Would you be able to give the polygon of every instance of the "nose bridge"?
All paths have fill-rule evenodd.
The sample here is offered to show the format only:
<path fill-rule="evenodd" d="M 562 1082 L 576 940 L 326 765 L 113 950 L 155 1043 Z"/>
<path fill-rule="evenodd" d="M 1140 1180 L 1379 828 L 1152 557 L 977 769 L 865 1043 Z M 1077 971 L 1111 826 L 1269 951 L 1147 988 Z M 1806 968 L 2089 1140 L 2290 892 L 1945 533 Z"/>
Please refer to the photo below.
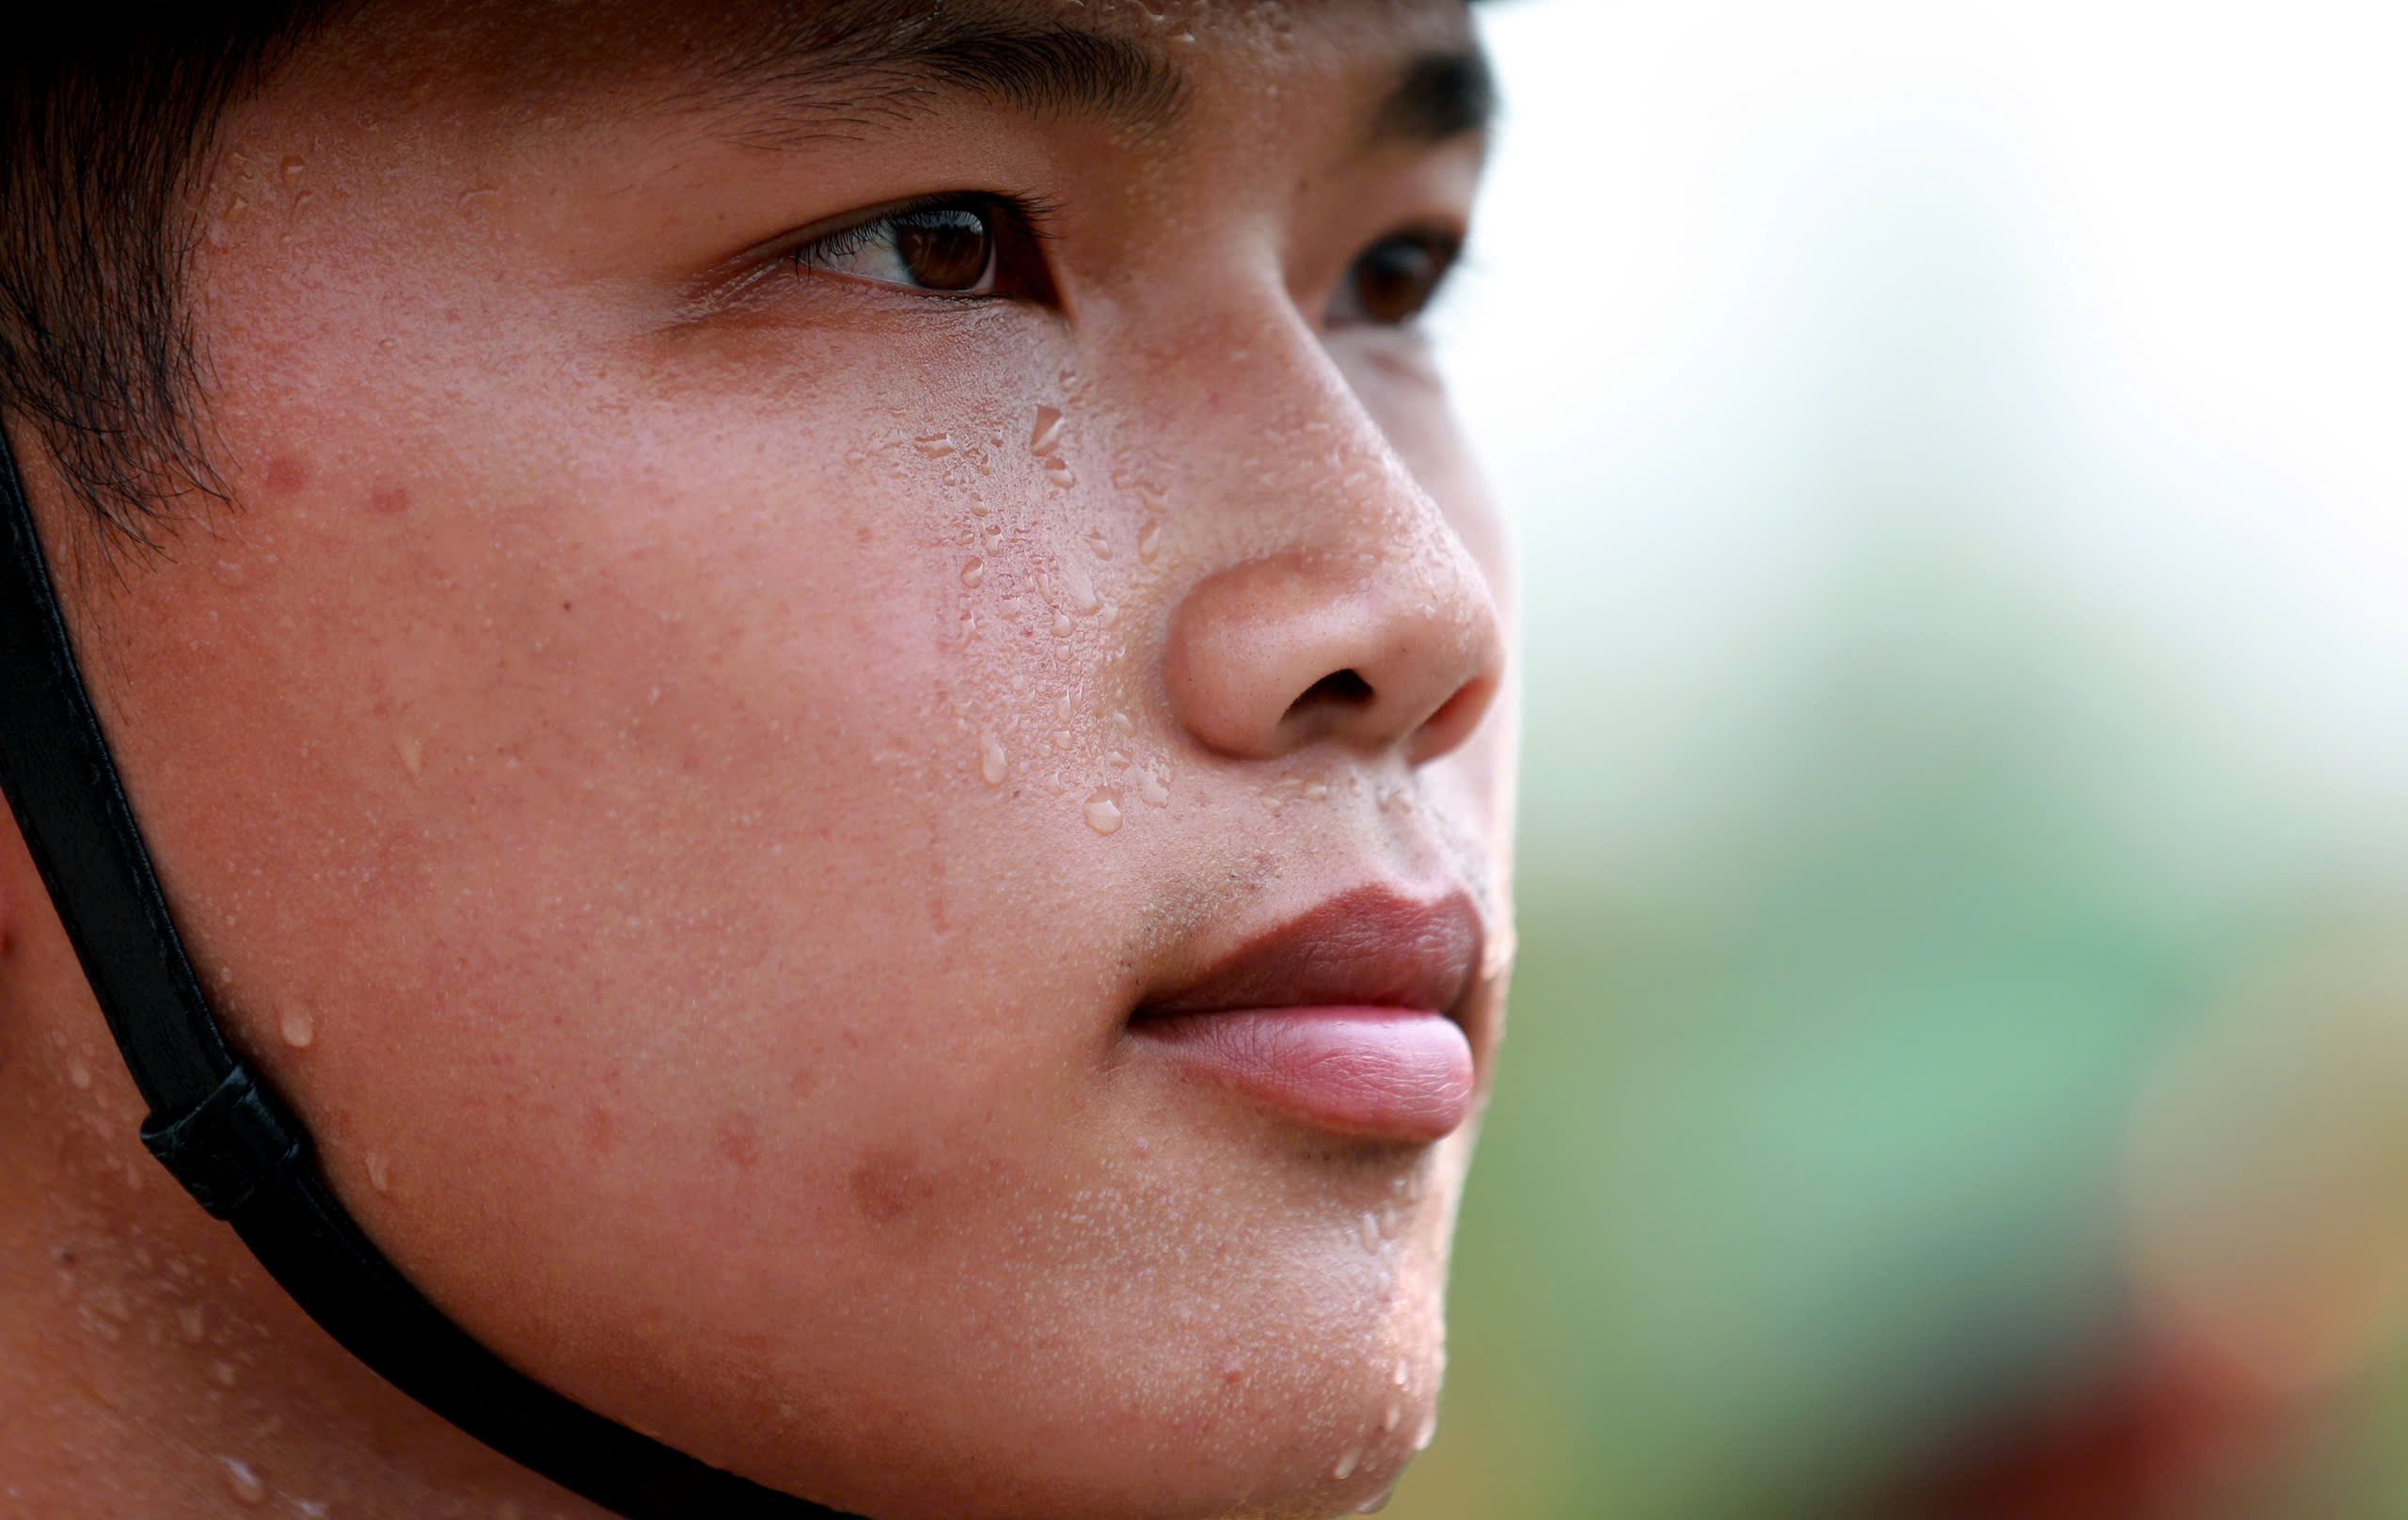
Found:
<path fill-rule="evenodd" d="M 1496 690 L 1503 659 L 1498 610 L 1486 573 L 1437 502 L 1409 470 L 1353 387 L 1283 294 L 1284 319 L 1268 319 L 1240 340 L 1196 345 L 1190 370 L 1200 427 L 1186 444 L 1211 466 L 1196 575 L 1173 610 L 1163 669 L 1178 720 L 1204 747 L 1231 757 L 1268 760 L 1320 742 L 1360 752 L 1399 752 L 1412 764 L 1438 757 L 1468 737 Z"/>

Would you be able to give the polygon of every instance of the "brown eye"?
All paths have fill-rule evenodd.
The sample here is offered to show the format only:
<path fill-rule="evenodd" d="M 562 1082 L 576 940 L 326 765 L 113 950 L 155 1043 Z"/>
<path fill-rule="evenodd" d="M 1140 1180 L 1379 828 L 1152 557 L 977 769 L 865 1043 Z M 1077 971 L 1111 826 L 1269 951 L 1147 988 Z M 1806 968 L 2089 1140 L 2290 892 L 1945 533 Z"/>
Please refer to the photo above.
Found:
<path fill-rule="evenodd" d="M 900 209 L 829 234 L 793 250 L 787 257 L 798 267 L 900 289 L 953 295 L 994 294 L 1002 251 L 998 230 L 1000 213 L 980 207 L 954 204 Z"/>
<path fill-rule="evenodd" d="M 1328 324 L 1333 326 L 1354 325 L 1402 325 L 1415 320 L 1431 303 L 1461 250 L 1456 240 L 1439 233 L 1406 233 L 1385 238 L 1358 256 L 1334 297 Z"/>
<path fill-rule="evenodd" d="M 958 293 L 973 290 L 987 277 L 995 258 L 995 239 L 984 217 L 975 212 L 960 208 L 943 208 L 894 217 L 893 242 L 895 258 L 916 285 L 929 290 Z"/>

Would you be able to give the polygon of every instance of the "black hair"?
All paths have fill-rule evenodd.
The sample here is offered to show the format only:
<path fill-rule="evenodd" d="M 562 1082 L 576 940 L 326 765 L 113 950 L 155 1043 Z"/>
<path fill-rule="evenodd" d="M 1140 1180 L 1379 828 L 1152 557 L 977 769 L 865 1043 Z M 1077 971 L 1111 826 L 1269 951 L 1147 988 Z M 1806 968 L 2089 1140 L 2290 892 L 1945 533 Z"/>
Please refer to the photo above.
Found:
<path fill-rule="evenodd" d="M 225 499 L 210 467 L 199 397 L 206 365 L 191 319 L 185 277 L 201 223 L 196 199 L 226 113 L 277 67 L 327 8 L 312 0 L 226 0 L 209 4 L 159 0 L 116 4 L 71 4 L 18 29 L 0 52 L 0 420 L 32 430 L 101 536 L 156 547 L 162 519 L 184 498 Z"/>

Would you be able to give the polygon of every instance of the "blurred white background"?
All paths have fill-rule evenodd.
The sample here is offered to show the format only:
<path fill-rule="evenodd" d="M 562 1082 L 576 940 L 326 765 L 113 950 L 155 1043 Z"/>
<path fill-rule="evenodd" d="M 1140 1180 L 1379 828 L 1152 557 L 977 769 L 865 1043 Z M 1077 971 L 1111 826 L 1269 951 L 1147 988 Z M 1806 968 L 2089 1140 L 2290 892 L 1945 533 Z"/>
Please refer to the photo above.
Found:
<path fill-rule="evenodd" d="M 2266 1266 L 2260 1299 L 2326 1282 L 2338 1251 L 2379 1300 L 2408 1299 L 2408 1245 L 2362 1242 L 2336 1222 L 2408 1217 L 2408 1084 L 2323 1087 L 2311 1060 L 2269 1099 L 2218 1027 L 2313 1025 L 2342 994 L 2300 989 L 2299 968 L 2346 962 L 2347 999 L 2408 1018 L 2408 9 L 2337 0 L 2264 4 L 1508 0 L 1480 7 L 1508 106 L 1467 275 L 1437 320 L 1459 399 L 1520 522 L 1526 581 L 1525 957 L 1504 1085 L 1466 1214 L 1449 1433 L 1399 1499 L 1413 1515 L 1803 1513 L 1971 1461 L 2026 1462 L 2033 1407 L 2157 1410 L 2165 1366 L 2193 1364 L 2156 1307 L 2165 1196 L 2232 1215 L 2224 1237 L 2329 1243 L 2316 1263 Z M 2249 1479 L 2386 1497 L 2307 1513 L 2407 1513 L 2385 1315 L 2369 1313 L 2360 1345 L 2279 1414 Z M 2166 1178 L 2248 1147 L 2211 1116 L 2247 1109 L 2262 1126 L 2329 1116 L 2330 1145 L 2274 1193 Z M 2177 1069 L 2196 1120 L 2172 1144 L 2143 1118 Z M 2348 1065 L 2384 1043 L 2304 1040 Z"/>

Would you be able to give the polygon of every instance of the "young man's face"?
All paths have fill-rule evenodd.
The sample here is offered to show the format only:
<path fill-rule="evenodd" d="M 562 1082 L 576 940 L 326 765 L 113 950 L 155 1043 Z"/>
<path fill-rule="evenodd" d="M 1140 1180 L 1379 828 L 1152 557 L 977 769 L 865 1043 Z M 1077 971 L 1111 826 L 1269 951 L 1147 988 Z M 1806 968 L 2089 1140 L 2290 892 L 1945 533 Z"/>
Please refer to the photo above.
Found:
<path fill-rule="evenodd" d="M 1449 1234 L 1501 1022 L 1511 767 L 1505 547 L 1412 320 L 1424 275 L 1466 220 L 1481 159 L 1460 3 L 950 3 L 837 45 L 832 8 L 380 6 L 314 43 L 227 128 L 193 268 L 221 455 L 241 507 L 83 611 L 103 712 L 205 980 L 317 1133 L 339 1191 L 416 1283 L 491 1347 L 594 1408 L 768 1484 L 882 1515 L 1323 1513 L 1379 1496 L 1434 1413 Z"/>

